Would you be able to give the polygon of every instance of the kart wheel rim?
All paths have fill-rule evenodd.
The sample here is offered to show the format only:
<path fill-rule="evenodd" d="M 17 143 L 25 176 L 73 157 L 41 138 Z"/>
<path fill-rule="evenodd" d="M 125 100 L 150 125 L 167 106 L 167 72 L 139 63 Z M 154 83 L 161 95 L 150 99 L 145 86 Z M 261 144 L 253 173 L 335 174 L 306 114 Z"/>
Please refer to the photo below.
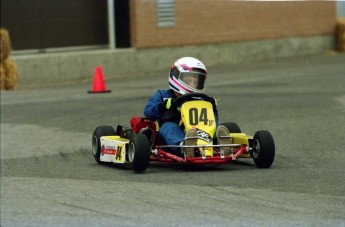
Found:
<path fill-rule="evenodd" d="M 253 157 L 256 159 L 258 159 L 260 154 L 260 144 L 258 140 L 255 140 L 254 144 L 253 145 L 253 149 L 254 147 L 253 152 Z"/>
<path fill-rule="evenodd" d="M 93 137 L 92 146 L 92 151 L 95 156 L 97 154 L 98 144 L 97 137 L 95 136 Z"/>
<path fill-rule="evenodd" d="M 128 156 L 130 163 L 132 163 L 134 159 L 135 153 L 135 147 L 133 143 L 130 143 L 129 145 Z"/>

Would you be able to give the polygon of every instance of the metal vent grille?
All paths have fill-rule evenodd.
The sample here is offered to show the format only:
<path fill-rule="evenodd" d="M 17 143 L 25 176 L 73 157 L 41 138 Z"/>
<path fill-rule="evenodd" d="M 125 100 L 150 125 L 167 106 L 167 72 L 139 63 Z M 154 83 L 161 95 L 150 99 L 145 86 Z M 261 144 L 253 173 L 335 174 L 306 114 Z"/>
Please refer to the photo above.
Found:
<path fill-rule="evenodd" d="M 157 10 L 157 23 L 158 27 L 171 27 L 175 26 L 175 0 L 156 0 Z"/>

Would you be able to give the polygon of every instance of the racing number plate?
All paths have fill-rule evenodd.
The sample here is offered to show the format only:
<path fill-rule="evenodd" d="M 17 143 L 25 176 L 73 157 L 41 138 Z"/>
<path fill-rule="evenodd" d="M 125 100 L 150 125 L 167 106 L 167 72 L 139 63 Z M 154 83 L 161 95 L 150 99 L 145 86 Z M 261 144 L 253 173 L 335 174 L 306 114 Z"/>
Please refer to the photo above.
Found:
<path fill-rule="evenodd" d="M 186 131 L 192 128 L 196 128 L 197 134 L 199 138 L 197 144 L 202 145 L 213 144 L 213 139 L 216 129 L 216 125 L 214 113 L 212 103 L 201 100 L 194 100 L 196 101 L 185 102 L 181 107 L 181 113 L 182 121 L 185 127 Z M 213 156 L 213 147 L 209 147 L 204 149 L 204 155 L 206 156 Z M 201 149 L 201 153 L 203 153 L 203 150 Z"/>
<path fill-rule="evenodd" d="M 195 100 L 197 101 L 192 101 L 184 103 L 181 107 L 181 112 L 182 120 L 185 126 L 186 131 L 187 131 L 191 128 L 196 128 L 200 130 L 200 134 L 198 131 L 198 136 L 202 137 L 200 138 L 206 137 L 201 134 L 201 132 L 211 138 L 212 141 L 212 139 L 215 133 L 216 129 L 216 124 L 212 105 L 211 103 L 201 100 Z M 206 142 L 208 138 L 203 138 L 206 139 Z"/>

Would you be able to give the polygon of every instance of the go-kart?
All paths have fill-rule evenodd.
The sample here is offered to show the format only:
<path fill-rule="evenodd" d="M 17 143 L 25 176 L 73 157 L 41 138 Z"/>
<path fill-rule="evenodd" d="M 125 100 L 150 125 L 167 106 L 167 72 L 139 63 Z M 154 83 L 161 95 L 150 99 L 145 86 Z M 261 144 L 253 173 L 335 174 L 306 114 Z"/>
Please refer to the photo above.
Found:
<path fill-rule="evenodd" d="M 177 97 L 175 101 L 180 108 L 178 112 L 180 115 L 180 124 L 186 132 L 193 127 L 197 130 L 197 145 L 167 145 L 161 142 L 158 134 L 159 128 L 158 123 L 142 117 L 133 117 L 130 121 L 131 128 L 124 127 L 121 125 L 117 125 L 116 130 L 111 126 L 100 126 L 95 129 L 92 139 L 92 151 L 94 157 L 98 164 L 107 163 L 127 164 L 136 172 L 144 172 L 148 167 L 150 162 L 182 163 L 189 164 L 221 164 L 242 158 L 252 158 L 258 168 L 268 168 L 272 165 L 275 155 L 275 146 L 273 137 L 269 131 L 263 130 L 258 131 L 252 136 L 242 133 L 240 128 L 235 122 L 227 122 L 222 124 L 230 131 L 229 135 L 223 136 L 222 140 L 226 139 L 229 143 L 217 144 L 214 138 L 216 130 L 216 125 L 214 112 L 215 104 L 214 99 L 203 93 L 190 93 Z M 190 157 L 182 151 L 187 148 L 194 148 L 195 153 L 194 157 Z M 169 151 L 173 148 L 181 151 L 181 155 L 177 155 Z M 224 154 L 225 147 L 230 147 L 230 153 Z M 165 115 L 165 119 L 169 119 L 169 115 L 173 114 L 168 111 Z"/>

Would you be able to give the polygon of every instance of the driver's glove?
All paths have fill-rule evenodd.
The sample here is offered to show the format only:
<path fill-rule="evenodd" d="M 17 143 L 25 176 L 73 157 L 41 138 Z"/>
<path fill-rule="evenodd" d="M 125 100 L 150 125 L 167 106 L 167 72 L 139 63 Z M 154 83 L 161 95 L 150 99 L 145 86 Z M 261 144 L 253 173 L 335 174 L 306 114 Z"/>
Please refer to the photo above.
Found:
<path fill-rule="evenodd" d="M 159 112 L 164 113 L 168 110 L 175 109 L 177 108 L 177 103 L 175 99 L 173 98 L 169 98 L 167 99 L 166 99 L 162 102 L 158 104 L 158 108 Z"/>

